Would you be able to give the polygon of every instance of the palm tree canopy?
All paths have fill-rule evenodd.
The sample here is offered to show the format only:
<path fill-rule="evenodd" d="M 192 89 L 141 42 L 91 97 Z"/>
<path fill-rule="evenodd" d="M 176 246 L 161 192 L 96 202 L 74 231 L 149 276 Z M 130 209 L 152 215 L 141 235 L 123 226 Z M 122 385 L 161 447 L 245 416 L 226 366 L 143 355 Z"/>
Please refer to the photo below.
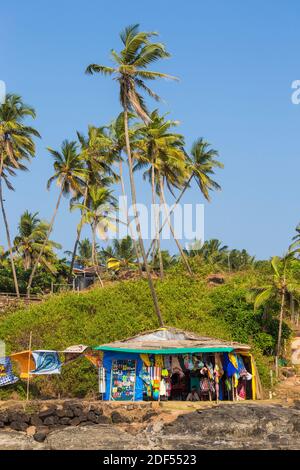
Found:
<path fill-rule="evenodd" d="M 89 224 L 93 226 L 97 232 L 100 238 L 105 239 L 106 237 L 106 232 L 110 229 L 115 231 L 115 223 L 117 220 L 115 214 L 117 203 L 116 199 L 113 195 L 111 190 L 96 186 L 91 186 L 89 189 L 89 195 L 87 204 L 73 204 L 72 209 L 81 209 L 83 214 L 82 221 L 83 224 Z"/>
<path fill-rule="evenodd" d="M 77 143 L 73 141 L 64 140 L 62 144 L 60 152 L 49 147 L 48 150 L 49 151 L 54 160 L 53 166 L 55 171 L 54 175 L 47 181 L 47 188 L 48 190 L 55 180 L 61 188 L 64 195 L 68 195 L 71 193 L 75 194 L 84 192 L 84 182 L 87 175 L 87 170 L 84 165 L 84 162 L 79 153 Z"/>
<path fill-rule="evenodd" d="M 157 181 L 161 176 L 165 179 L 170 190 L 172 193 L 172 187 L 181 188 L 187 178 L 186 165 L 186 155 L 184 149 L 184 139 L 183 135 L 174 132 L 172 129 L 178 125 L 178 121 L 170 120 L 166 120 L 165 117 L 158 114 L 158 110 L 154 110 L 150 115 L 151 121 L 140 128 L 139 131 L 140 138 L 135 141 L 136 150 L 133 156 L 139 161 L 135 166 L 135 170 L 145 167 L 149 167 L 144 173 L 144 178 L 148 178 L 151 182 L 152 167 L 153 165 L 155 174 Z M 158 181 L 156 183 L 158 187 Z"/>
<path fill-rule="evenodd" d="M 29 211 L 25 211 L 21 216 L 18 226 L 18 234 L 14 240 L 14 250 L 17 251 L 23 260 L 25 269 L 29 269 L 38 256 L 45 240 L 47 238 L 47 234 L 49 227 L 48 223 L 40 220 L 37 213 L 30 213 Z M 60 249 L 61 245 L 51 240 L 48 240 L 44 250 L 43 255 L 41 258 L 41 264 L 43 265 L 52 272 L 54 271 L 53 263 L 55 260 L 55 255 L 52 249 Z"/>
<path fill-rule="evenodd" d="M 219 155 L 217 151 L 211 148 L 209 143 L 202 138 L 198 138 L 194 143 L 191 150 L 191 154 L 188 158 L 187 166 L 192 176 L 195 180 L 206 200 L 210 201 L 209 191 L 214 190 L 220 190 L 221 188 L 219 184 L 211 178 L 213 177 L 215 168 L 222 168 L 225 166 L 217 159 Z"/>
<path fill-rule="evenodd" d="M 159 42 L 151 42 L 152 37 L 158 36 L 156 32 L 145 32 L 139 31 L 139 24 L 127 26 L 120 34 L 123 47 L 119 53 L 114 50 L 111 51 L 111 58 L 113 62 L 113 66 L 107 66 L 96 64 L 91 64 L 87 67 L 86 72 L 88 74 L 100 73 L 104 75 L 113 75 L 120 85 L 120 100 L 123 107 L 136 113 L 144 122 L 149 122 L 148 112 L 143 98 L 140 91 L 145 92 L 154 99 L 159 100 L 159 96 L 146 85 L 145 81 L 152 80 L 159 78 L 167 78 L 174 79 L 176 78 L 163 73 L 147 70 L 147 67 L 162 58 L 166 58 L 170 56 L 165 47 L 165 45 Z"/>
<path fill-rule="evenodd" d="M 37 130 L 32 127 L 25 125 L 24 121 L 26 117 L 30 117 L 35 118 L 36 114 L 33 108 L 23 103 L 22 99 L 19 95 L 13 94 L 7 94 L 4 102 L 0 106 L 0 151 L 4 166 L 9 174 L 14 175 L 13 168 L 18 169 L 27 169 L 20 161 L 28 160 L 35 155 L 35 145 L 33 137 L 41 137 Z"/>

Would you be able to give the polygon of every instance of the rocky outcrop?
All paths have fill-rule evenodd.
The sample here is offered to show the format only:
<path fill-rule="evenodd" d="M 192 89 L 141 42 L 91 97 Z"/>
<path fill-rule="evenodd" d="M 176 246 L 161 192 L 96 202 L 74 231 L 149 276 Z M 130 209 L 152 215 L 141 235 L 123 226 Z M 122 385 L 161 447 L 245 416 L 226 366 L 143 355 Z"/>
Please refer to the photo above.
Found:
<path fill-rule="evenodd" d="M 108 405 L 92 405 L 87 407 L 78 403 L 70 403 L 41 410 L 29 417 L 22 416 L 22 420 L 11 413 L 9 420 L 13 419 L 9 426 L 8 421 L 0 430 L 0 449 L 81 449 L 136 450 L 140 449 L 157 450 L 234 449 L 300 449 L 300 402 L 295 402 L 293 406 L 284 406 L 277 404 L 251 403 L 222 404 L 179 415 L 174 419 L 169 413 L 133 404 L 115 407 Z M 12 430 L 11 423 L 24 423 L 25 430 Z"/>

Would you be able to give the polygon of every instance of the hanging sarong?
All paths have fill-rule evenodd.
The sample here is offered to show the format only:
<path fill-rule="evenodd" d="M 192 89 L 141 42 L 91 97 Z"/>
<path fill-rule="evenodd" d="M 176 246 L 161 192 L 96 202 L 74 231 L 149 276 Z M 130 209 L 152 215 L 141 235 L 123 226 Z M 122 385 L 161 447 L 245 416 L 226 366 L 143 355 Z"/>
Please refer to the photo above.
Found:
<path fill-rule="evenodd" d="M 20 379 L 27 379 L 28 377 L 28 370 L 30 371 L 29 372 L 35 369 L 35 363 L 31 352 L 29 351 L 21 351 L 23 352 L 15 353 L 10 355 L 10 358 L 17 363 L 19 371 Z"/>
<path fill-rule="evenodd" d="M 57 351 L 32 351 L 32 353 L 36 366 L 35 370 L 31 371 L 31 374 L 36 375 L 61 374 L 61 363 Z"/>
<path fill-rule="evenodd" d="M 11 361 L 9 357 L 2 357 L 4 358 L 0 358 L 0 387 L 13 384 L 17 382 L 19 378 L 15 376 L 12 371 L 12 365 Z"/>

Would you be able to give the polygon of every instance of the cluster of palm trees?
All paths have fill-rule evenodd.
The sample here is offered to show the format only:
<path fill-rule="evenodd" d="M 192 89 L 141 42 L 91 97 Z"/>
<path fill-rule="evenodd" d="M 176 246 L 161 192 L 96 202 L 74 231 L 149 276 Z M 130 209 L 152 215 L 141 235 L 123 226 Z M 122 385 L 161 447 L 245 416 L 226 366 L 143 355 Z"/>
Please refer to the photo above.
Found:
<path fill-rule="evenodd" d="M 76 141 L 64 141 L 59 150 L 47 148 L 53 159 L 54 174 L 47 183 L 48 189 L 55 180 L 59 189 L 56 205 L 50 222 L 44 229 L 40 250 L 34 261 L 30 261 L 24 244 L 23 254 L 27 267 L 31 269 L 27 290 L 29 296 L 38 265 L 45 262 L 45 254 L 62 198 L 71 195 L 70 204 L 73 210 L 77 209 L 80 213 L 70 269 L 71 277 L 83 225 L 89 223 L 92 233 L 92 257 L 97 267 L 96 236 L 104 237 L 108 229 L 114 226 L 117 203 L 111 185 L 120 184 L 121 194 L 128 195 L 123 170 L 124 163 L 128 166 L 131 197 L 135 223 L 130 225 L 127 213 L 124 221 L 133 240 L 136 261 L 141 273 L 145 271 L 158 320 L 161 326 L 163 322 L 148 260 L 150 253 L 159 260 L 161 279 L 164 275 L 163 255 L 160 246 L 160 234 L 164 225 L 168 224 L 188 272 L 192 273 L 186 254 L 175 236 L 170 217 L 172 211 L 194 179 L 205 199 L 210 200 L 210 190 L 221 189 L 213 179 L 214 170 L 223 166 L 218 159 L 218 154 L 203 138 L 197 139 L 189 153 L 186 149 L 183 135 L 175 132 L 178 122 L 159 114 L 157 109 L 151 112 L 146 107 L 143 93 L 159 101 L 158 96 L 146 83 L 160 78 L 173 80 L 175 78 L 163 73 L 149 70 L 150 65 L 169 56 L 164 44 L 155 41 L 156 33 L 140 31 L 137 24 L 126 28 L 120 35 L 122 45 L 120 52 L 111 51 L 113 66 L 90 64 L 86 70 L 87 74 L 101 74 L 111 76 L 117 82 L 122 111 L 112 123 L 101 127 L 89 126 L 86 136 L 78 132 Z M 40 137 L 35 128 L 25 125 L 25 117 L 35 117 L 34 109 L 24 104 L 20 96 L 8 95 L 5 102 L 0 108 L 0 199 L 16 292 L 20 293 L 14 265 L 14 255 L 2 191 L 3 181 L 12 190 L 11 178 L 17 171 L 25 169 L 24 163 L 35 155 L 34 137 Z M 143 177 L 150 182 L 153 204 L 158 199 L 164 210 L 164 221 L 155 216 L 156 234 L 147 253 L 143 241 L 137 205 L 135 173 L 143 169 Z M 166 205 L 166 187 L 173 196 L 176 189 L 180 191 L 170 212 Z M 99 281 L 103 282 L 98 271 Z"/>

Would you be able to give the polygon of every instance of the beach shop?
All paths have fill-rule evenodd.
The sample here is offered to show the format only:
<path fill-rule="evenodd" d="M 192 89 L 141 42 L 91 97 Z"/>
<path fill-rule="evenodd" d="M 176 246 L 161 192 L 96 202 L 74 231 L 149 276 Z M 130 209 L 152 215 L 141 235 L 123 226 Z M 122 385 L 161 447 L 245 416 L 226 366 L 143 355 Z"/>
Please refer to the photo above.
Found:
<path fill-rule="evenodd" d="M 93 349 L 103 352 L 103 360 L 99 372 L 99 390 L 102 395 L 103 400 L 116 401 L 132 401 L 203 400 L 233 400 L 262 399 L 262 389 L 254 358 L 248 345 L 199 336 L 193 333 L 173 328 L 160 328 L 128 339 L 98 346 Z"/>

